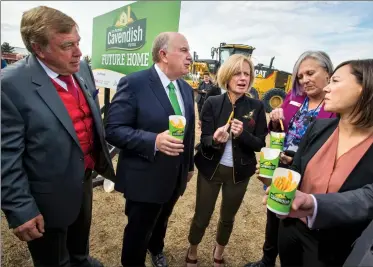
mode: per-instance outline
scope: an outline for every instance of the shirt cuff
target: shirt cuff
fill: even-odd
[[[156,143],[155,141],[154,148],[154,156],[158,150],[159,151],[156,145]]]
[[[317,214],[317,201],[315,197],[311,194],[312,200],[313,198],[314,206],[314,211],[312,216],[307,216],[307,224],[309,228],[312,228],[316,218]]]

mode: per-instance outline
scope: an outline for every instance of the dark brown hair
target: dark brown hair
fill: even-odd
[[[361,96],[357,102],[351,114],[352,120],[355,126],[364,128],[368,128],[373,126],[373,59],[365,59],[363,60],[354,60],[346,61],[337,66],[333,73],[340,68],[344,66],[349,66],[351,69],[351,74],[355,76],[357,83],[362,86],[362,91]]]
[[[20,30],[23,41],[28,51],[34,54],[32,47],[32,43],[37,43],[44,47],[48,45],[49,34],[54,31],[57,33],[70,33],[75,25],[77,27],[76,22],[72,18],[58,10],[44,6],[38,6],[40,7],[33,8],[23,13],[21,21],[21,26]]]

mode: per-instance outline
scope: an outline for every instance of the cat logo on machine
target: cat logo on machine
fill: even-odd
[[[263,78],[267,76],[266,75],[267,71],[265,70],[257,70],[256,68],[255,73],[255,77],[259,78]]]
[[[146,30],[146,18],[138,20],[135,15],[131,10],[131,6],[128,6],[127,9],[122,11],[114,22],[114,25],[106,29],[106,50],[112,49],[131,50],[136,50],[140,48],[145,44]]]

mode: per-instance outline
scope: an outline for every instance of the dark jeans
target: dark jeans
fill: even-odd
[[[85,176],[84,190],[82,193],[82,201],[80,213],[73,224],[64,228],[45,228],[45,232],[42,237],[28,242],[28,245],[35,267],[79,266],[80,267],[91,267],[87,259],[89,252],[89,237],[92,214],[92,179],[90,178],[92,171],[87,169]]]
[[[164,240],[167,228],[168,220],[179,197],[178,189],[175,189],[175,193],[169,201],[163,204],[137,202],[127,199],[126,202],[125,213],[128,218],[128,222],[125,228],[124,233],[121,260],[122,265],[130,267],[145,266],[146,253],[148,249],[153,255],[155,255],[162,252],[164,247]]]
[[[208,226],[215,207],[215,204],[221,188],[222,190],[222,200],[220,212],[220,217],[217,232],[216,240],[219,245],[224,246],[228,243],[233,227],[235,216],[241,204],[244,197],[249,180],[236,184],[233,183],[233,171],[231,167],[227,167],[223,165],[219,165],[214,177],[210,182],[199,173],[197,179],[197,188],[195,212],[190,229],[189,238],[188,238],[191,245],[196,245],[200,243]]]

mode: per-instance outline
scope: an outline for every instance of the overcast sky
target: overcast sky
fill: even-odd
[[[210,58],[210,50],[212,46],[218,46],[220,42],[249,44],[256,48],[253,54],[254,63],[262,63],[268,65],[271,57],[275,56],[274,67],[291,72],[294,63],[301,53],[309,49],[317,49],[327,51],[335,65],[345,60],[361,58],[373,58],[373,2],[322,1],[296,2],[281,2],[257,1],[243,2],[189,1],[182,2],[180,20],[179,31],[187,37],[192,51],[196,51],[200,58]],[[82,39],[81,48],[84,55],[91,53],[92,35],[92,24],[93,18],[135,1],[86,1],[59,1],[55,2],[49,1],[28,2],[18,1],[1,1],[1,43],[5,41],[14,46],[24,47],[19,32],[19,28],[22,12],[39,5],[44,5],[58,9],[73,17],[79,25]]]

